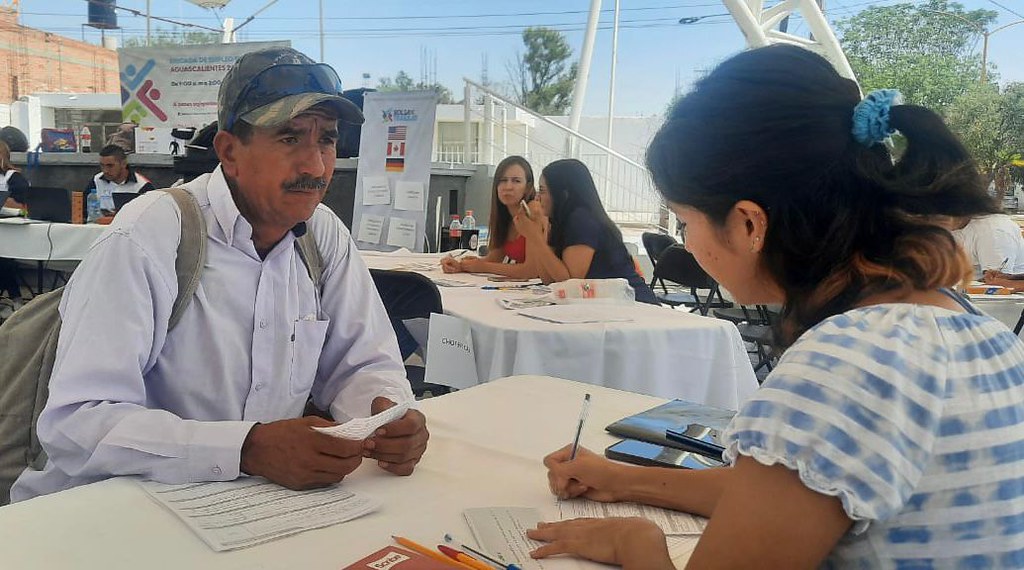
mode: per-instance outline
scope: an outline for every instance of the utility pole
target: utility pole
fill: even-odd
[[[324,30],[324,4],[323,0],[319,0],[319,29],[320,51],[320,62],[325,64]]]
[[[151,44],[151,0],[146,0],[146,44],[148,48]]]
[[[1011,22],[995,28],[991,30],[987,30],[974,21],[955,13],[919,8],[920,11],[956,18],[983,36],[982,64],[979,81],[981,83],[987,82],[987,70],[988,50],[989,40],[990,36],[1009,27],[1024,23],[1024,19]]]
[[[578,131],[583,107],[598,24],[600,18],[601,0],[591,0],[590,12],[579,65],[576,82],[574,88],[569,127],[573,131]],[[568,135],[566,140],[568,153],[571,157],[576,155],[577,146],[572,135]]]

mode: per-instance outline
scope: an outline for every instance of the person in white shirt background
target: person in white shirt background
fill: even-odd
[[[985,272],[990,271],[1011,274],[1024,274],[1024,237],[1019,226],[1006,214],[992,214],[975,217],[953,218],[949,227],[957,241],[965,251],[974,267],[975,279],[981,279]]]
[[[96,192],[104,215],[113,215],[117,209],[112,194],[126,194],[141,195],[155,188],[149,179],[132,169],[128,164],[126,151],[122,147],[115,144],[109,144],[102,148],[99,154],[99,160],[101,171],[92,178],[84,190],[86,195],[92,192]]]
[[[177,327],[166,330],[177,290],[174,266],[182,216],[170,194],[152,191],[126,205],[71,278],[60,305],[62,324],[48,401],[36,428],[49,460],[42,471],[26,470],[11,489],[12,502],[120,475],[136,475],[167,483],[232,480],[244,474],[261,476],[293,489],[335,484],[358,467],[364,457],[376,460],[381,468],[399,475],[410,475],[426,448],[428,437],[424,415],[412,409],[362,442],[338,439],[310,429],[335,423],[305,412],[308,402],[340,421],[369,415],[413,399],[392,328],[378,294],[345,226],[321,201],[333,174],[338,119],[360,124],[364,117],[355,105],[340,97],[341,84],[334,70],[286,47],[248,53],[237,61],[221,84],[215,145],[221,165],[185,186],[198,202],[207,227],[207,257],[197,290]],[[313,233],[324,264],[321,283],[313,283],[294,243],[306,231]]]

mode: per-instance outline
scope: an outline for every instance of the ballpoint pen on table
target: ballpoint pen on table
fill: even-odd
[[[456,542],[454,538],[451,534],[445,533],[444,538],[445,542],[455,544],[477,557],[487,561],[496,566],[502,570],[522,570],[517,564],[507,564],[491,556],[460,542]]]
[[[525,283],[527,284],[513,285],[487,285],[481,286],[481,290],[513,290],[527,288],[536,286],[539,283]]]
[[[461,563],[471,567],[475,570],[494,570],[491,566],[453,548],[443,545],[438,545],[438,550],[449,557]]]
[[[416,552],[424,555],[451,566],[465,570],[476,570],[476,569],[460,562],[452,559],[437,551],[428,548],[409,539],[403,537],[392,535],[392,537],[398,544]]]
[[[570,457],[570,461],[575,459],[578,449],[583,427],[586,420],[591,398],[591,396],[588,392],[585,396],[573,442]]]

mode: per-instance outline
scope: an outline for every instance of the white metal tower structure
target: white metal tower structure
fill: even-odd
[[[749,47],[753,48],[782,43],[792,44],[815,51],[830,61],[842,76],[856,80],[852,69],[836,37],[815,0],[782,0],[765,9],[766,0],[722,0],[744,35]],[[785,18],[798,12],[812,33],[812,39],[804,38],[780,31],[777,26]]]

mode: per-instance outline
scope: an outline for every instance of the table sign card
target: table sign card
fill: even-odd
[[[471,332],[468,324],[461,318],[434,313],[430,318],[425,378],[426,382],[449,386],[460,389],[472,387],[479,384]]]

